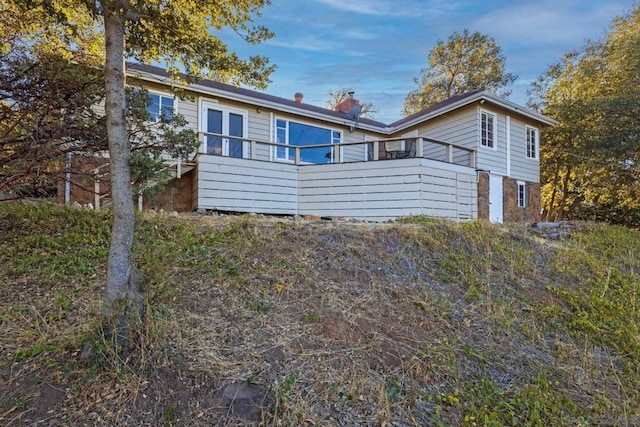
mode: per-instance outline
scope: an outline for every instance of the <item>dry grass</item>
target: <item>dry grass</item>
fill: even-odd
[[[631,357],[613,341],[598,340],[574,321],[573,296],[558,291],[586,284],[574,270],[561,274],[553,259],[567,259],[572,244],[587,235],[551,244],[529,234],[525,226],[499,227],[478,222],[458,224],[416,218],[408,224],[333,223],[249,216],[212,217],[189,215],[177,219],[153,215],[140,220],[136,255],[145,277],[148,305],[131,361],[119,360],[104,342],[92,362],[80,362],[78,354],[87,340],[99,341],[97,323],[103,260],[98,256],[83,270],[62,274],[44,265],[62,254],[51,250],[66,242],[64,237],[81,226],[51,225],[78,214],[52,208],[43,215],[4,208],[0,213],[0,232],[8,234],[0,255],[2,290],[0,346],[2,354],[0,424],[58,423],[68,425],[251,425],[232,417],[216,397],[224,384],[244,380],[270,388],[275,404],[263,415],[263,425],[357,426],[486,425],[640,425],[637,383],[640,376],[637,357]],[[43,251],[30,271],[16,267],[36,251]],[[108,217],[84,212],[97,227],[108,222]],[[29,235],[39,235],[40,248],[21,244]],[[107,243],[96,239],[85,246],[99,246]],[[629,279],[637,287],[637,269]],[[628,260],[627,273],[638,266]]]

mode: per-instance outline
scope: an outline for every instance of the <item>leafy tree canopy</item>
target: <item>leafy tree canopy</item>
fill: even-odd
[[[535,82],[530,93],[530,106],[560,121],[560,126],[544,131],[541,157],[542,201],[546,216],[551,219],[574,218],[595,219],[637,226],[640,222],[640,156],[640,32],[640,6],[636,6],[630,13],[614,20],[609,30],[600,40],[587,43],[582,49],[565,54],[564,58],[551,66]]]
[[[461,33],[456,32],[449,36],[446,42],[438,40],[435,48],[431,50],[428,56],[428,66],[421,70],[421,74],[413,80],[417,87],[405,97],[404,114],[409,115],[422,110],[455,95],[479,89],[484,89],[505,97],[511,93],[504,88],[516,80],[517,76],[505,70],[505,59],[500,48],[492,37],[476,32],[471,33],[466,29]]]

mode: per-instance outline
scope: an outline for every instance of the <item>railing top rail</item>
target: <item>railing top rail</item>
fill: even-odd
[[[334,143],[303,145],[291,145],[277,142],[273,142],[250,138],[206,132],[199,132],[200,135],[217,137],[250,142],[254,141],[260,144],[277,147],[307,149],[328,147],[362,145],[365,144],[383,142],[394,142],[412,139],[422,138],[423,141],[445,146],[449,146],[470,152],[475,152],[475,149],[426,137],[406,137],[388,138],[363,141],[357,141]]]

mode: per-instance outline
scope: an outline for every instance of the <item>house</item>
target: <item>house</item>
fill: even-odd
[[[181,97],[173,96],[171,78],[163,69],[143,64],[128,64],[128,77],[148,88],[156,109],[173,108],[187,119],[190,127],[198,132],[202,144],[190,163],[171,162],[175,177],[157,198],[143,201],[144,206],[177,210],[220,211],[350,218],[378,221],[419,214],[457,220],[484,218],[495,222],[537,221],[540,214],[539,150],[541,128],[557,124],[554,120],[482,90],[454,96],[425,110],[390,124],[359,117],[359,104],[354,101],[349,110],[334,111],[304,103],[300,92],[291,100],[207,80],[189,84]],[[102,195],[97,185],[97,203]]]

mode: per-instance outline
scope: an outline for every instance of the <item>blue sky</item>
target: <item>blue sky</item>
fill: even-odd
[[[330,90],[349,86],[356,91],[355,97],[364,102],[372,102],[378,110],[374,118],[388,124],[402,117],[401,111],[406,94],[415,87],[413,80],[426,65],[427,56],[438,40],[446,40],[451,33],[467,28],[494,37],[506,58],[507,70],[518,74],[519,78],[511,87],[511,101],[526,104],[526,91],[533,80],[567,51],[579,48],[587,41],[601,38],[615,16],[623,15],[634,6],[634,0],[547,0],[525,1],[484,0],[272,0],[271,5],[264,8],[262,17],[254,21],[275,32],[276,37],[259,45],[248,45],[238,37],[227,32],[221,38],[242,57],[257,54],[267,56],[278,67],[271,77],[272,82],[266,92],[290,99],[298,90],[304,94],[304,102],[324,107]]]

